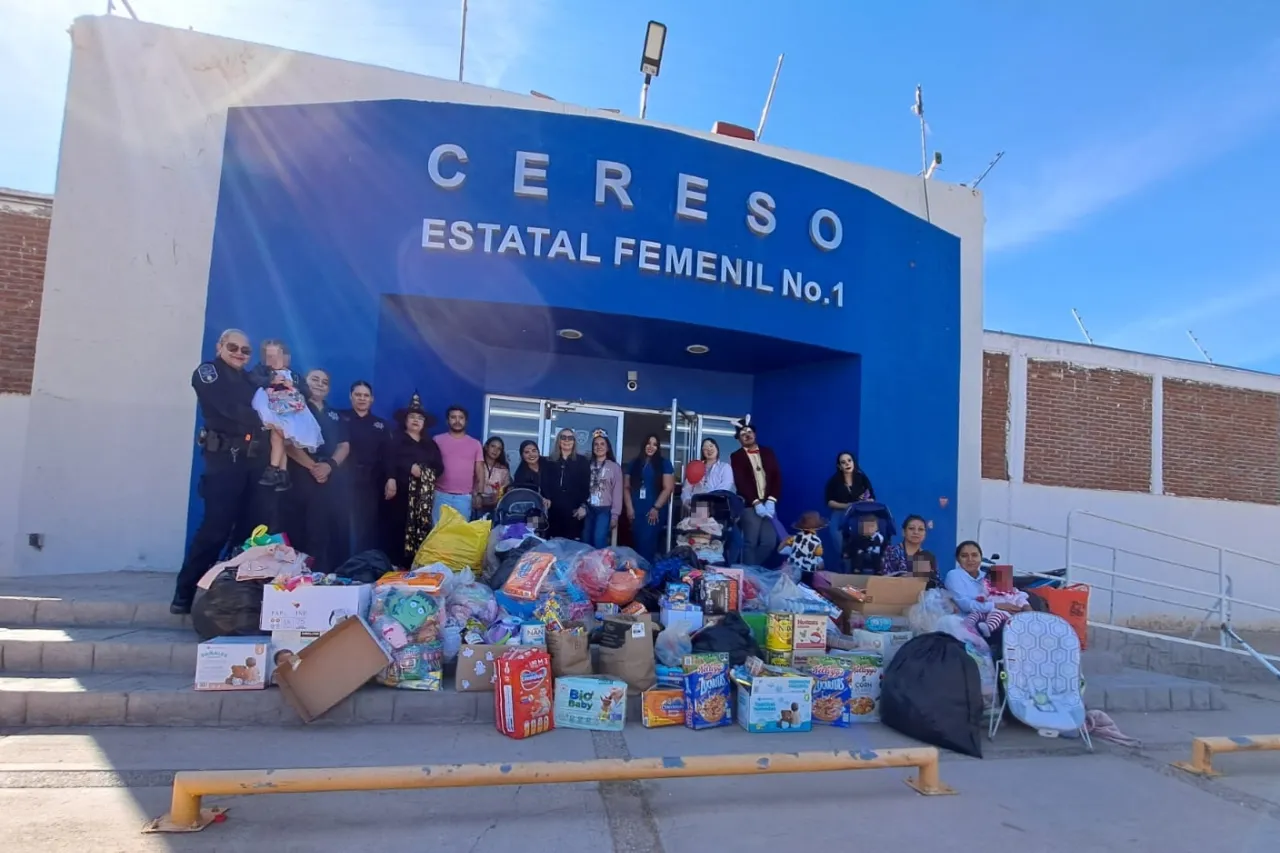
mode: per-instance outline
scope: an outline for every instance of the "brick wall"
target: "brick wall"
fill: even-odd
[[[47,199],[0,192],[0,393],[30,394],[32,384],[52,203]]]
[[[1152,420],[1152,377],[1120,370],[1081,367],[1064,362],[1029,359],[1027,365],[1027,400],[1024,478],[1027,483],[1104,490],[1146,492],[1150,491]]]
[[[1010,402],[1009,391],[1010,357],[1004,353],[984,352],[981,443],[981,475],[984,479],[1009,480],[1007,449],[1008,445]]]
[[[1223,499],[1268,504],[1280,504],[1280,394],[1166,378],[1163,383],[1163,476],[1165,493],[1180,496]]]

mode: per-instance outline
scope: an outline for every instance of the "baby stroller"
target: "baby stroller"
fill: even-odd
[[[738,524],[745,507],[743,499],[735,493],[721,490],[698,495],[692,499],[689,512],[677,525],[674,545],[691,547],[703,565],[730,566],[740,561],[742,548],[742,539]],[[715,521],[719,528],[719,532],[712,532],[698,526],[697,520],[700,512],[704,507],[707,517]]]
[[[492,520],[494,527],[523,523],[527,525],[529,533],[545,538],[548,530],[548,522],[542,496],[538,491],[526,488],[516,488],[505,493],[494,508]]]
[[[1007,706],[1015,719],[1049,736],[1078,732],[1088,748],[1092,751],[1092,743],[1086,727],[1086,710],[1083,699],[1085,683],[1081,673],[1081,649],[1078,637],[1068,621],[1048,613],[1024,612],[1013,616],[1003,629],[1003,656],[998,665],[1000,678],[1004,688],[1004,700],[990,721],[989,736],[994,740]]]
[[[884,550],[890,544],[897,531],[888,507],[881,503],[868,501],[853,504],[847,509],[840,525],[843,557],[852,574],[880,574]],[[875,523],[875,531],[869,532],[863,528],[863,519],[872,519]]]

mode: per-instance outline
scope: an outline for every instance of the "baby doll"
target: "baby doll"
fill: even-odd
[[[300,387],[301,383],[296,373],[289,369],[290,357],[288,350],[282,342],[268,339],[261,344],[260,362],[248,376],[258,387],[252,401],[253,407],[270,431],[270,453],[269,464],[260,481],[261,485],[274,486],[277,491],[285,491],[290,487],[286,465],[286,441],[313,452],[324,442],[320,426],[307,404]]]

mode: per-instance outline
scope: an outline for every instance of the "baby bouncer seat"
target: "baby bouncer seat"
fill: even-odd
[[[1083,698],[1085,684],[1081,674],[1081,649],[1078,637],[1068,622],[1058,616],[1041,612],[1022,612],[1014,615],[1003,629],[1003,657],[999,664],[1000,679],[1005,691],[998,712],[991,717],[989,735],[994,740],[1007,708],[1018,721],[1049,736],[1078,733],[1090,751],[1093,747],[1086,726],[1086,711]]]

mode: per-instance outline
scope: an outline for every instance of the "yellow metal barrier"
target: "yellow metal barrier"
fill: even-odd
[[[1213,755],[1222,753],[1280,750],[1280,735],[1253,735],[1232,737],[1198,737],[1193,739],[1191,760],[1187,762],[1173,762],[1172,766],[1191,774],[1206,777],[1216,777],[1222,775],[1212,767]]]
[[[634,780],[840,771],[916,767],[919,774],[904,781],[922,795],[943,795],[956,793],[939,780],[939,753],[935,747],[920,748],[765,754],[719,755],[590,760],[575,762],[539,762],[264,770],[181,771],[174,776],[170,813],[147,824],[143,832],[192,832],[201,830],[224,814],[226,808],[201,808],[203,796],[429,789],[566,783],[630,781]]]

